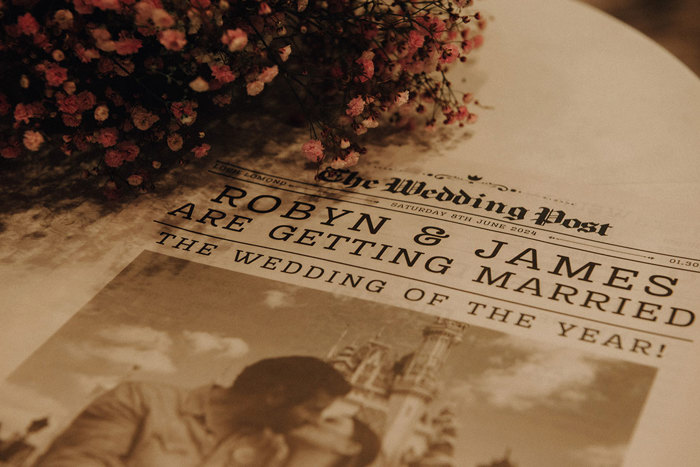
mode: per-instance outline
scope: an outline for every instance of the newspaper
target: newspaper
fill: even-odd
[[[23,208],[7,202],[0,237],[3,315],[0,351],[0,465],[259,466],[624,466],[697,465],[700,455],[698,316],[700,259],[696,149],[698,110],[690,105],[700,93],[697,79],[682,71],[649,73],[648,63],[660,63],[659,70],[679,70],[657,49],[631,54],[640,40],[576,5],[533,1],[526,6],[495,1],[491,5],[504,30],[490,33],[494,48],[480,62],[489,78],[478,95],[497,110],[482,113],[477,130],[443,133],[425,141],[390,134],[357,169],[312,171],[293,157],[298,140],[288,128],[239,126],[229,130],[230,155],[179,174],[186,184],[114,209],[85,201]],[[575,30],[584,26],[618,48],[603,56],[592,54]],[[515,73],[535,61],[551,64],[576,58],[569,67],[548,67],[552,83]],[[647,80],[628,93],[632,75],[669,84],[660,95],[639,94],[653,88]],[[538,19],[545,10],[551,19],[547,30]]]
[[[655,387],[663,399],[668,386],[684,382],[693,369],[700,260],[625,244],[626,218],[505,185],[476,173],[446,175],[369,167],[358,171],[325,168],[314,179],[308,174],[296,177],[220,160],[210,166],[211,183],[193,193],[174,195],[151,212],[151,220],[139,219],[146,241],[142,252],[8,376],[3,389],[3,461],[11,465],[89,465],[93,461],[136,465],[487,465],[499,461],[519,465],[620,465]],[[287,406],[275,406],[275,416],[265,412],[223,445],[179,432],[190,420],[181,415],[198,391],[235,387],[245,368],[296,357],[312,357],[338,374],[350,386],[319,405],[324,422],[293,423],[290,429],[276,425]],[[235,400],[258,407],[283,370],[256,378],[256,393]],[[652,409],[646,426],[662,424]],[[291,382],[278,383],[288,393]]]

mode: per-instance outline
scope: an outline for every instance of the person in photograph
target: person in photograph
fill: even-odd
[[[320,414],[334,401],[349,392],[350,386],[341,374],[324,361],[313,357],[291,356],[261,360],[245,368],[230,387],[211,385],[188,391],[163,384],[144,382],[125,382],[94,400],[53,442],[34,465],[38,467],[120,466],[139,467],[216,467],[261,466],[272,467],[305,464],[304,456],[290,454],[290,433],[305,426],[312,426],[346,440],[347,449],[336,452],[316,467],[356,466],[369,464],[375,458],[378,448],[377,437],[357,421],[352,421],[352,430],[325,430]],[[315,443],[313,435],[307,445]]]

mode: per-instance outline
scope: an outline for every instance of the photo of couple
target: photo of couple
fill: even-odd
[[[536,467],[609,467],[621,465],[657,369],[516,336],[451,319],[424,314],[387,304],[217,268],[145,251],[103,288],[0,385],[0,466],[85,467],[484,467],[501,466]]]

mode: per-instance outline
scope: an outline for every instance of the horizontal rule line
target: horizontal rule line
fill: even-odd
[[[293,251],[247,242],[209,234],[189,229],[157,220],[153,220],[153,222],[164,226],[210,238],[252,247],[260,248],[326,262],[391,276],[399,278],[418,282],[471,295],[486,298],[541,311],[622,329],[671,339],[685,342],[694,343],[692,339],[675,336],[611,323],[604,321],[549,309],[485,294],[474,292],[456,287],[417,278],[366,267],[358,266],[353,264],[321,257],[300,253]]]
[[[554,242],[548,241],[501,230],[490,229],[490,228],[463,223],[458,221],[439,217],[434,217],[427,214],[420,214],[388,207],[367,204],[356,201],[319,194],[311,194],[303,192],[251,180],[209,170],[210,173],[246,183],[305,196],[311,196],[313,197],[379,209],[391,212],[415,216],[481,230],[533,241],[546,244],[607,257],[617,259],[664,268],[700,274],[700,271],[687,269],[645,261],[623,257],[592,250]],[[284,179],[281,176],[276,178]],[[410,202],[403,202],[409,205]],[[485,217],[483,216],[474,215],[478,217]]]
[[[289,178],[243,167],[226,161],[217,160],[216,162],[242,170],[295,183],[301,184],[317,188],[329,189],[346,193],[359,194],[369,197],[391,201],[400,202],[404,202],[426,207],[459,213],[510,224],[515,226],[534,229],[550,233],[572,237],[581,240],[643,252],[694,261],[700,261],[700,259],[674,255],[644,249],[636,248],[604,241],[585,238],[563,232],[549,230],[541,227],[536,227],[520,224],[506,220],[498,219],[479,214],[465,212],[440,206],[436,206],[429,204],[410,201],[398,201],[393,198],[381,196],[369,193],[360,193],[355,191],[296,180]],[[226,176],[225,174],[214,172],[210,172]],[[688,271],[691,272],[699,272],[697,271]],[[274,188],[272,185],[268,187]]]

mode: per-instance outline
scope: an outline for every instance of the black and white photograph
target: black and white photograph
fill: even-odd
[[[12,374],[0,390],[0,460],[4,465],[71,466],[372,466],[581,466],[610,467],[620,465],[657,370],[651,367],[599,357],[393,306],[292,285],[144,251]]]

